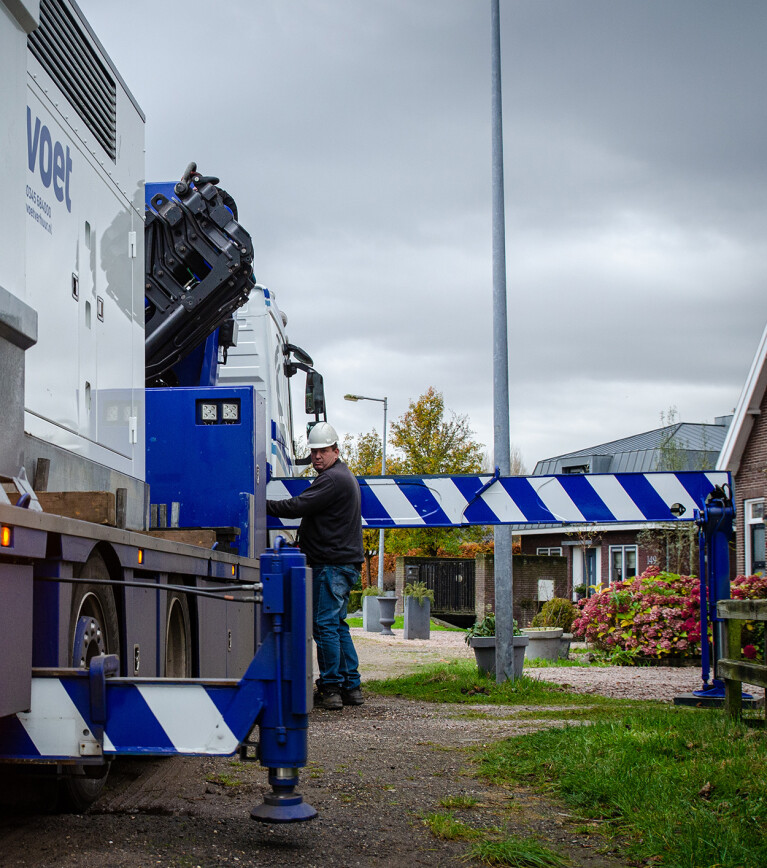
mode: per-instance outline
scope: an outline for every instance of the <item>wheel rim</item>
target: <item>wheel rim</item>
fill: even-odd
[[[102,625],[106,622],[101,604],[95,594],[87,594],[82,600],[79,608],[73,645],[73,663],[76,667],[87,668],[92,658],[98,655],[105,654],[107,642]]]
[[[168,623],[166,641],[166,677],[177,678],[185,677],[187,673],[187,661],[188,653],[186,628],[183,608],[179,599],[175,599],[171,601],[168,617]]]

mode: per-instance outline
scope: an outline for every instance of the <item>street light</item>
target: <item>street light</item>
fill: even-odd
[[[360,395],[346,394],[344,399],[351,402],[357,402],[363,400],[378,402],[383,403],[384,419],[383,424],[382,447],[382,467],[381,474],[386,475],[386,449],[388,398],[374,398]],[[383,587],[384,589],[383,576],[384,542],[384,530],[382,527],[379,531],[378,576],[378,585],[379,591],[383,596]]]

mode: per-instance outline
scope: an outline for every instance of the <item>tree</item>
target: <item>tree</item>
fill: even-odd
[[[393,473],[414,475],[476,473],[481,472],[484,457],[483,446],[474,440],[468,417],[458,415],[451,411],[446,415],[443,394],[431,387],[415,401],[411,401],[407,411],[391,427],[391,444],[397,450],[389,465]],[[399,554],[417,553],[426,556],[450,555],[459,557],[463,543],[484,541],[488,535],[486,527],[405,529],[387,532],[387,551]]]
[[[411,401],[407,411],[400,419],[391,425],[391,443],[399,451],[390,462],[392,472],[417,475],[436,474],[479,473],[482,469],[483,446],[475,441],[467,416],[459,416],[451,411],[450,418],[446,419],[443,394],[431,387],[416,401]]]

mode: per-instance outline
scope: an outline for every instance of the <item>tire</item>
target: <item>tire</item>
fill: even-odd
[[[71,665],[77,668],[88,668],[91,658],[99,653],[118,654],[120,649],[119,634],[119,622],[113,589],[106,585],[89,584],[86,579],[91,578],[105,580],[111,578],[108,569],[101,555],[94,552],[82,568],[78,577],[84,581],[73,586],[69,633],[69,652]],[[79,648],[75,650],[74,645],[79,625],[84,635]],[[92,622],[84,631],[79,623],[81,618],[89,618]]]
[[[88,668],[93,657],[100,654],[119,654],[120,646],[119,622],[114,592],[111,586],[88,583],[89,578],[102,580],[110,578],[109,570],[102,556],[95,551],[80,570],[78,578],[83,580],[73,586],[68,639],[70,663],[76,668]],[[58,809],[65,812],[83,812],[96,801],[106,784],[110,763],[106,760],[102,765],[65,768],[59,784]]]
[[[191,622],[188,601],[185,594],[173,591],[168,593],[167,604],[166,633],[164,667],[164,676],[171,678],[189,678],[192,674],[192,653]]]

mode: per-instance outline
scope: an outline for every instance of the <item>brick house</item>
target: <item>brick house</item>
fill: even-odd
[[[762,337],[740,397],[717,464],[717,469],[729,470],[733,475],[736,516],[736,574],[763,574],[765,570],[765,506],[767,496],[767,327]]]
[[[670,543],[662,527],[645,523],[600,525],[595,524],[541,527],[520,526],[513,531],[521,538],[522,554],[560,556],[567,559],[568,594],[583,586],[607,585],[643,572],[649,565],[673,568],[669,559],[669,545],[686,547],[681,560],[694,565],[697,561],[695,534],[679,535]],[[534,476],[558,474],[644,472],[663,470],[705,470],[714,468],[733,416],[716,417],[714,424],[677,423],[622,439],[539,461],[533,472]]]

